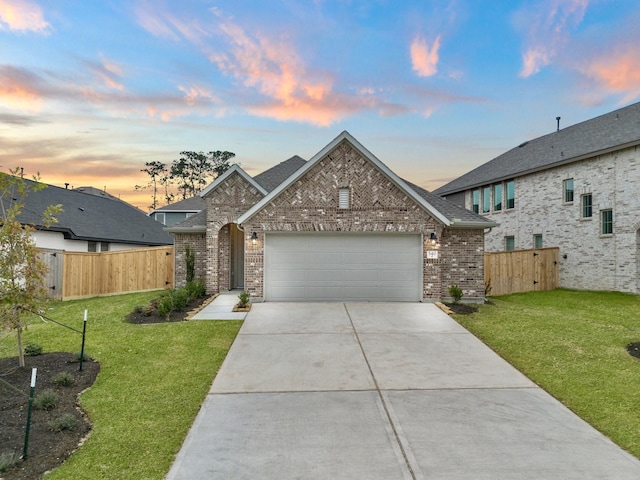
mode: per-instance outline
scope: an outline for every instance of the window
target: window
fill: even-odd
[[[505,239],[505,250],[510,251],[516,250],[515,249],[515,240],[514,236],[506,236]]]
[[[473,190],[472,194],[473,212],[475,213],[479,213],[480,197],[480,190],[476,189],[477,190]]]
[[[563,188],[564,192],[563,201],[566,203],[572,203],[574,199],[574,180],[572,179],[567,179],[563,181]]]
[[[97,252],[97,242],[89,241],[88,244],[88,252]]]
[[[499,184],[495,184],[493,187],[493,199],[494,211],[501,211],[502,209],[502,185],[501,183]]]
[[[346,209],[350,207],[350,201],[349,188],[341,188],[339,191],[339,208],[344,209]]]
[[[490,187],[486,186],[488,187],[483,187],[482,192],[482,213],[486,213],[490,212],[491,206],[491,191]]]
[[[100,251],[102,252],[106,252],[109,251],[109,243],[107,242],[101,242],[101,247]]]
[[[509,209],[513,209],[515,206],[515,182],[516,181],[512,180],[505,183],[506,190],[506,208]]]
[[[601,210],[601,235],[609,235],[613,234],[613,213],[612,209]]]
[[[156,212],[155,215],[155,220],[165,225],[166,223],[165,213],[163,212]]]
[[[542,234],[534,234],[534,248],[538,249],[543,247],[543,238]]]
[[[592,194],[586,194],[581,196],[581,217],[584,218],[591,218],[592,216]]]

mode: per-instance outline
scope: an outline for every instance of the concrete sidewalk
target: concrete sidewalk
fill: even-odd
[[[168,476],[168,480],[205,479],[475,479],[559,479],[640,479],[640,462],[608,440],[508,364],[432,304],[347,303],[299,304],[266,303],[253,306],[218,375]]]

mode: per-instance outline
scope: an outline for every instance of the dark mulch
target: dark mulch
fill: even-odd
[[[127,322],[135,324],[147,324],[184,321],[190,312],[196,310],[209,300],[209,297],[204,296],[193,300],[183,309],[179,311],[172,311],[168,318],[159,314],[157,310],[154,308],[145,309],[144,313],[140,311],[135,311],[128,315],[126,319]]]
[[[447,303],[445,304],[454,314],[471,314],[478,311],[477,307],[469,304],[457,303]]]
[[[89,433],[92,426],[76,404],[79,393],[91,386],[97,377],[100,367],[98,363],[91,360],[84,360],[82,373],[80,372],[76,354],[58,352],[25,357],[26,368],[20,368],[17,357],[0,359],[0,451],[0,455],[14,455],[21,458],[24,445],[32,367],[37,368],[35,395],[46,389],[52,389],[58,394],[59,399],[54,409],[48,411],[33,409],[26,461],[19,460],[15,466],[0,474],[4,480],[31,480],[39,478],[46,472],[63,463]],[[48,424],[53,419],[69,412],[77,419],[75,429],[56,433],[51,431]],[[75,383],[71,386],[58,386],[51,380],[62,372],[67,372],[74,377]]]
[[[640,342],[634,342],[629,344],[628,344],[626,348],[629,354],[635,357],[640,358]]]

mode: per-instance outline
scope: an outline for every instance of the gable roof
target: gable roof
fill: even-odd
[[[399,188],[417,203],[434,218],[445,226],[450,226],[454,224],[461,227],[466,226],[479,226],[488,227],[494,225],[490,220],[469,212],[473,219],[467,215],[462,218],[456,217],[448,218],[444,211],[436,207],[431,203],[436,197],[419,188],[425,195],[420,194],[417,190],[411,187],[393,172],[374,155],[370,152],[347,131],[344,131],[339,135],[312,158],[296,171],[238,219],[237,223],[242,224],[246,222],[259,212],[266,205],[274,199],[311,169],[343,141],[347,141],[375,166]],[[462,217],[462,212],[458,212],[456,207],[443,199],[438,201],[442,207],[446,206],[445,210],[450,214],[455,210]]]
[[[152,211],[149,215],[150,215],[156,212],[198,212],[202,210],[206,207],[206,201],[200,196],[198,195],[193,197],[182,200],[156,209]]]
[[[142,211],[122,201],[73,190],[49,185],[42,190],[29,192],[24,199],[20,199],[25,205],[18,219],[21,223],[33,225],[38,229],[63,233],[66,239],[158,246],[174,244],[172,238],[163,229],[161,224],[149,217]],[[46,228],[41,225],[41,215],[48,206],[61,204],[64,211],[57,216],[58,222]],[[24,180],[33,184],[31,180]]]
[[[439,188],[433,192],[439,195],[446,195],[558,166],[640,144],[640,102],[562,129],[521,144],[514,148]]]
[[[262,195],[267,195],[268,192],[259,184],[242,169],[238,164],[234,164],[213,182],[200,192],[199,196],[204,198],[207,194],[214,190],[222,183],[232,175],[235,173],[239,174],[242,177],[251,185],[257,189]]]
[[[307,163],[304,159],[296,155],[287,160],[253,177],[259,184],[263,186],[266,191],[271,192],[278,186],[304,165]]]

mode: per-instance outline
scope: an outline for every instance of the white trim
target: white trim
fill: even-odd
[[[220,176],[212,183],[199,193],[199,196],[204,198],[205,196],[216,188],[223,182],[230,177],[233,173],[237,173],[260,192],[263,196],[267,196],[268,192],[243,170],[239,165],[236,164],[232,166]]]
[[[446,226],[451,226],[451,221],[412,189],[375,156],[354,138],[350,133],[345,130],[319,152],[286,180],[241,216],[238,219],[237,223],[241,224],[245,223],[258,213],[258,212],[304,175],[343,141],[346,140],[379,169],[386,176],[433,217]]]

